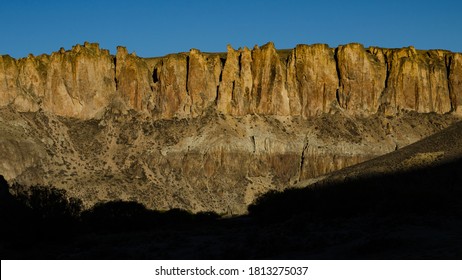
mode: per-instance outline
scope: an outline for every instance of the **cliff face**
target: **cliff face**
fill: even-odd
[[[36,57],[31,56],[16,61],[7,56],[0,56],[0,106],[12,104],[17,110],[25,112],[34,112],[41,108],[44,110],[58,115],[83,118],[92,118],[103,108],[108,105],[109,100],[116,90],[115,83],[115,73],[114,60],[108,51],[99,49],[96,44],[87,44],[83,46],[77,45],[70,51],[61,50],[50,55],[44,55]]]
[[[444,113],[456,111],[462,100],[461,54],[438,50],[418,51],[412,47],[401,49],[364,48],[361,44],[349,44],[333,49],[325,45],[299,45],[293,50],[277,51],[272,43],[252,49],[235,50],[228,46],[228,54],[206,54],[194,49],[187,53],[177,54],[155,59],[144,59],[128,53],[125,48],[119,46],[115,58],[96,44],[86,44],[68,51],[62,50],[52,54],[15,60],[7,56],[0,56],[0,106],[12,104],[19,112],[36,111],[40,109],[59,115],[87,119],[97,116],[103,107],[110,106],[115,99],[122,100],[128,108],[144,112],[158,119],[197,117],[212,109],[233,117],[256,113],[262,115],[311,117],[341,109],[349,114],[367,116],[380,111],[392,116],[399,110]]]
[[[219,213],[237,214],[246,212],[246,206],[262,193],[318,180],[327,173],[388,153],[421,139],[459,120],[459,114],[444,114],[462,110],[462,55],[445,51],[418,51],[411,47],[402,49],[365,48],[359,44],[350,44],[333,49],[325,45],[299,45],[291,50],[276,50],[273,44],[236,50],[229,46],[227,53],[209,54],[193,49],[188,53],[174,54],[158,58],[140,58],[120,46],[115,56],[93,44],[86,43],[71,50],[16,60],[8,56],[0,56],[0,162],[0,174],[10,181],[27,185],[44,184],[66,189],[70,195],[82,199],[86,206],[113,199],[136,200],[153,209],[183,208],[193,211],[215,211]]]

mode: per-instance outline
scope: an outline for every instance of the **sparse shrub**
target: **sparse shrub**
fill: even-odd
[[[33,186],[26,191],[18,194],[18,199],[33,211],[34,214],[40,219],[48,221],[61,221],[78,218],[82,209],[82,204],[80,200],[75,198],[68,198],[65,190],[59,189],[49,186]]]

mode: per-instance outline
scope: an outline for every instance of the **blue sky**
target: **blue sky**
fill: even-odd
[[[73,1],[17,0],[0,0],[0,54],[8,54],[17,58],[26,56],[30,53],[37,55],[54,51],[62,47],[69,49],[76,44],[81,44],[86,41],[95,42],[114,53],[116,46],[122,45],[144,57],[158,56],[197,48],[203,51],[215,52],[226,51],[226,45],[230,44],[236,48],[247,46],[251,48],[256,44],[261,45],[273,40],[277,48],[292,48],[299,44],[326,43],[333,47],[351,42],[359,42],[366,46],[401,47],[412,45],[419,49],[446,49],[462,53],[462,1],[407,1],[403,0],[381,1],[311,1],[293,0],[275,1],[267,0],[199,1],[152,1],[120,0],[108,1],[86,0]]]

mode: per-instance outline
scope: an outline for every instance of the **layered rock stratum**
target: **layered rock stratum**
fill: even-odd
[[[33,56],[16,60],[6,55],[0,56],[0,149],[3,155],[0,161],[0,172],[7,180],[25,185],[43,184],[65,189],[69,195],[80,198],[88,207],[98,202],[117,199],[138,201],[153,209],[183,208],[194,212],[213,211],[224,214],[241,214],[258,195],[268,191],[318,180],[328,173],[388,153],[428,136],[457,121],[462,107],[462,54],[443,50],[389,49],[350,44],[332,48],[324,44],[300,45],[291,50],[277,50],[271,42],[263,46],[236,50],[229,46],[227,53],[204,53],[197,50],[154,58],[141,58],[121,47],[112,55],[95,44],[87,43],[47,55]]]

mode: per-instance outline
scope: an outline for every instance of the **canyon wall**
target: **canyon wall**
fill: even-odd
[[[99,48],[98,44],[84,43],[67,51],[63,49],[50,55],[30,56],[17,60],[5,55],[0,57],[0,154],[0,172],[9,182],[29,186],[37,184],[65,189],[70,196],[81,199],[87,208],[101,201],[122,200],[137,201],[152,209],[182,208],[193,212],[208,211],[232,215],[245,213],[247,206],[263,193],[293,186],[305,186],[330,172],[388,153],[426,137],[460,120],[460,114],[448,114],[462,110],[462,54],[440,50],[420,51],[411,47],[401,49],[365,48],[358,43],[331,48],[322,44],[297,46],[290,50],[276,50],[272,43],[259,47],[236,50],[229,46],[226,53],[203,53],[198,50],[155,58],[141,58],[119,46],[115,56]]]
[[[98,44],[86,43],[74,47],[69,51],[61,50],[50,55],[31,56],[17,60],[7,56],[0,56],[0,106],[12,105],[17,110],[23,112],[33,112],[39,109],[62,116],[90,119],[98,116],[104,108],[109,107],[115,110],[134,110],[146,113],[158,119],[196,117],[213,110],[232,116],[241,116],[249,114],[309,117],[340,110],[352,115],[366,116],[380,112],[391,116],[402,110],[426,113],[430,112],[445,113],[458,110],[462,104],[462,54],[440,50],[421,51],[410,47],[401,49],[365,48],[359,44],[350,44],[332,48],[321,44],[296,46],[293,50],[276,50],[272,42],[252,50],[247,49],[235,50],[229,46],[227,53],[208,54],[193,49],[188,53],[173,54],[160,58],[141,58],[127,52],[126,48],[118,47],[115,57],[99,48]]]

